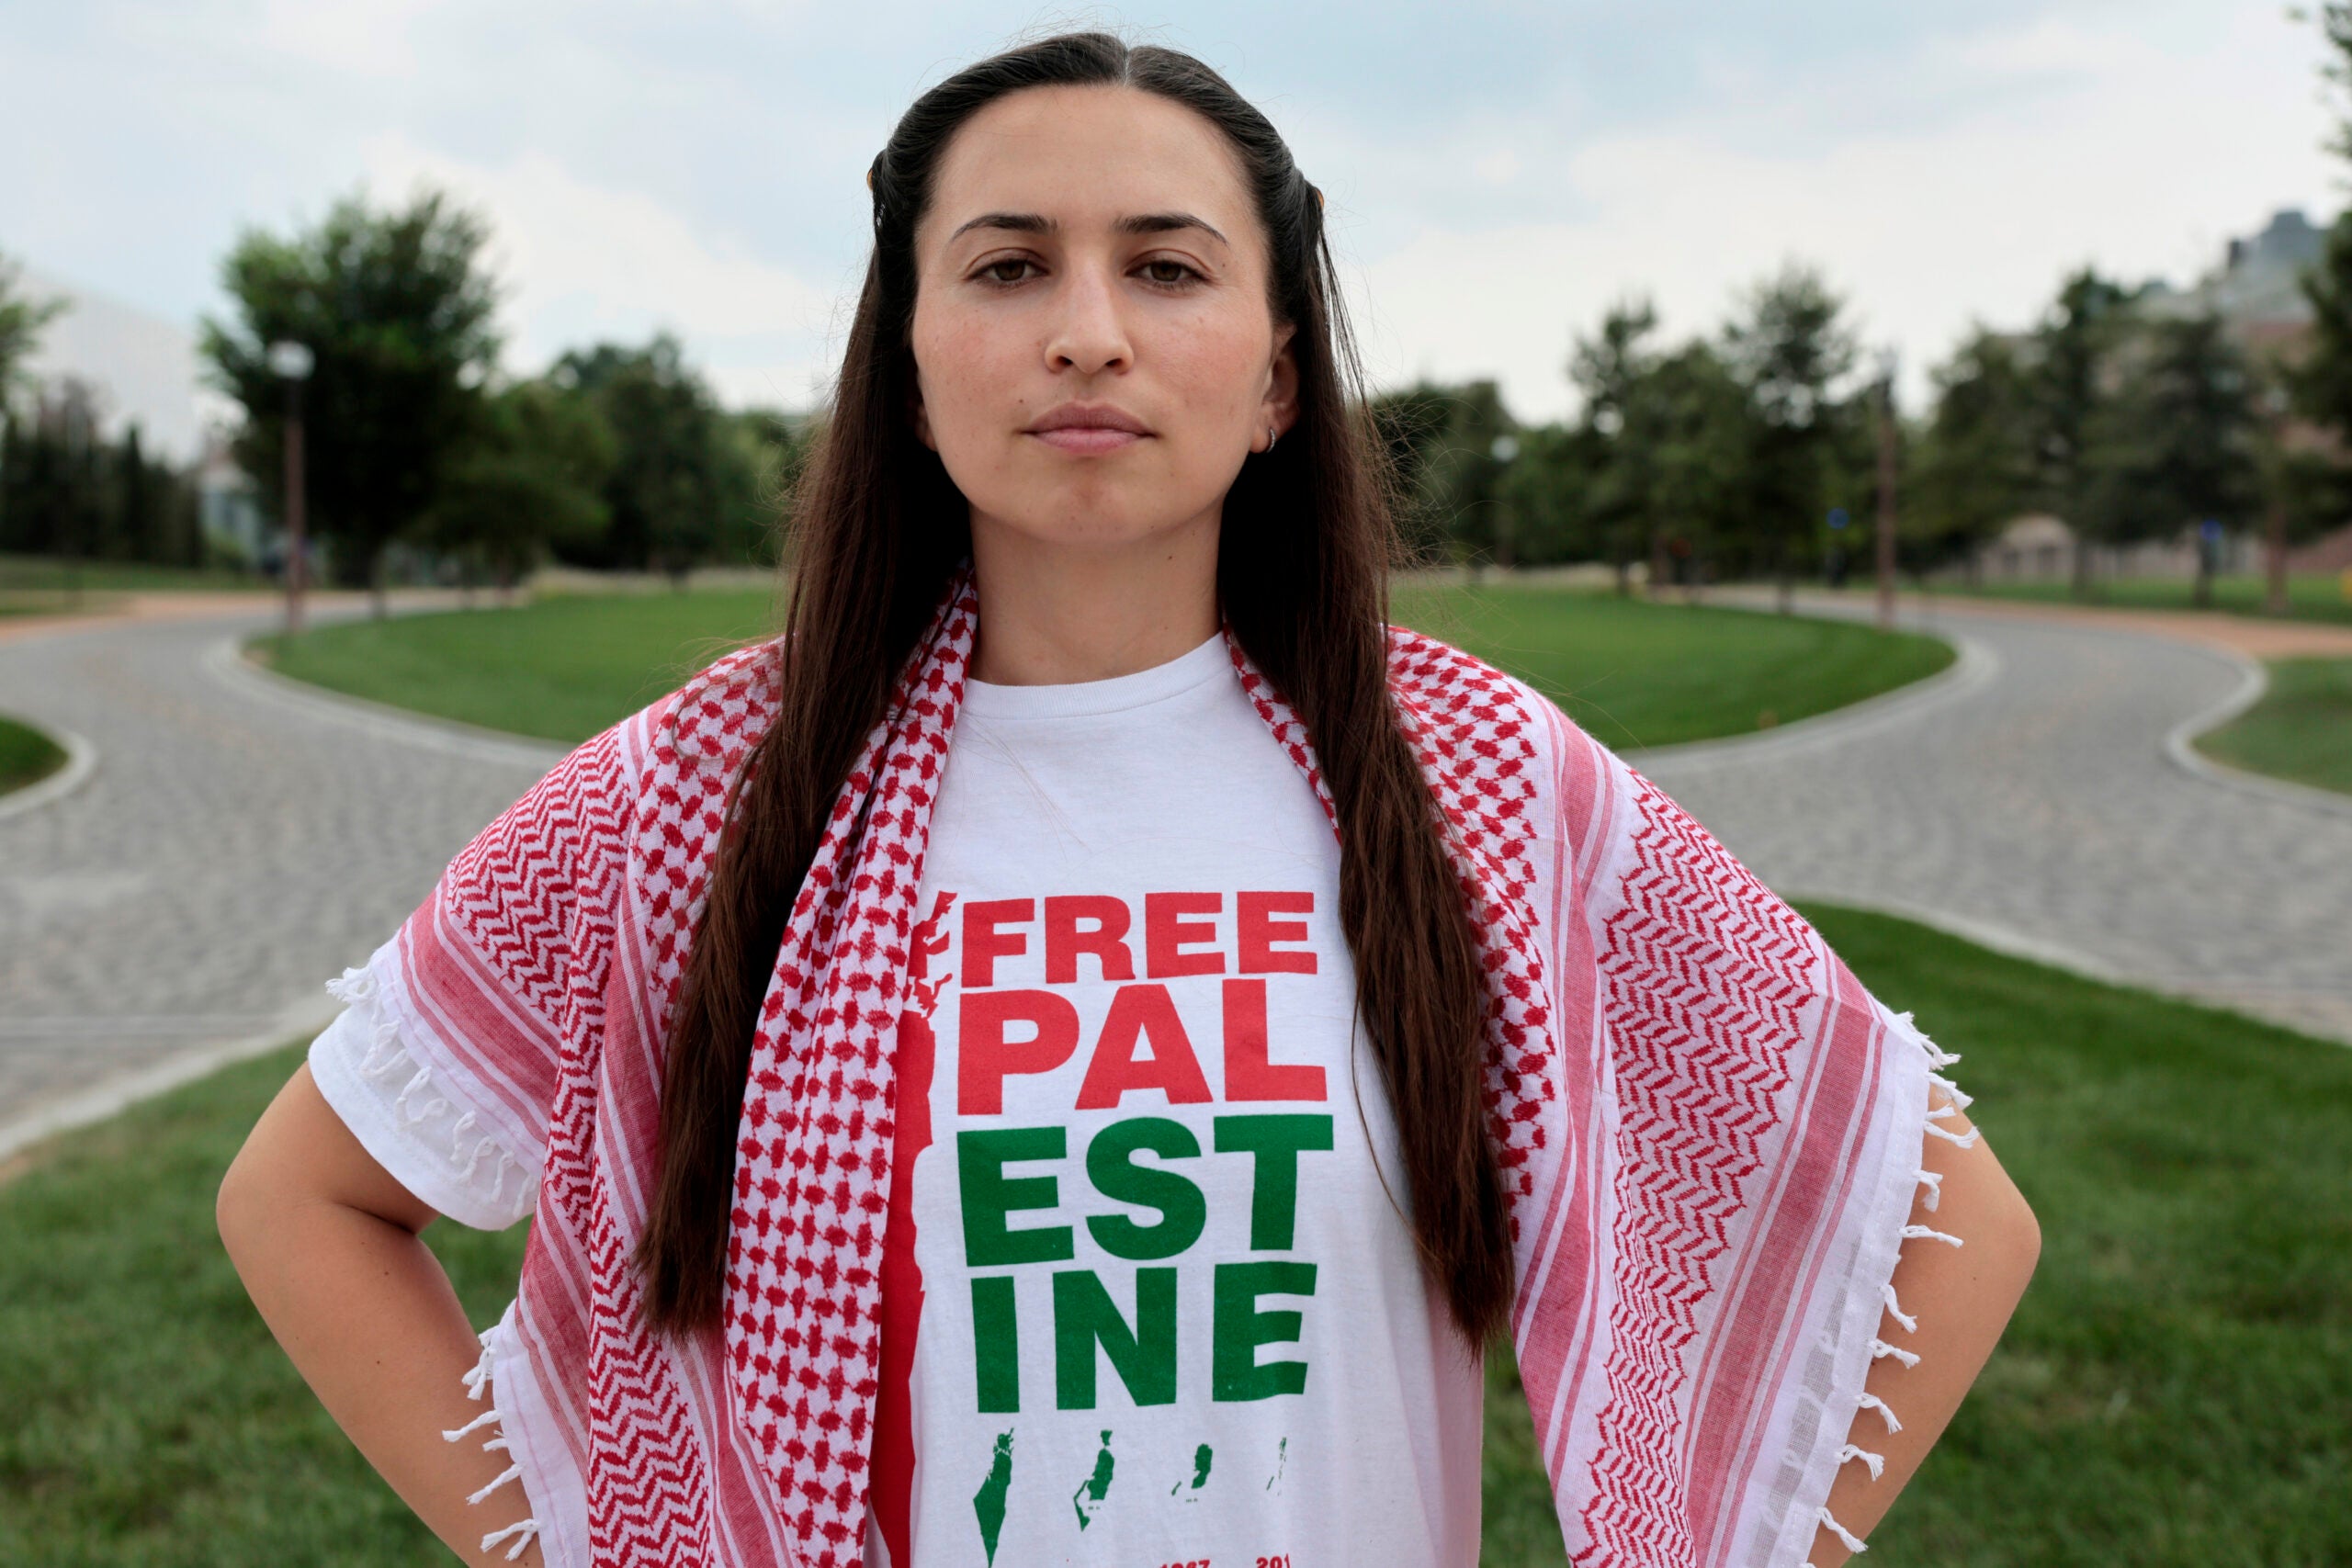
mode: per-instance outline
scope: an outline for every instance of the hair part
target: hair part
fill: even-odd
[[[1481,1347],[1506,1319],[1513,1283],[1508,1212],[1481,1096],[1487,1000],[1467,892],[1447,853],[1443,823],[1400,726],[1387,681],[1386,573],[1396,548],[1394,477],[1362,397],[1363,378],[1323,227],[1323,204],[1272,125],[1213,69],[1186,53],[1077,31],[1012,48],[957,73],[914,101],[870,167],[875,240],[831,408],[792,500],[789,599],[775,669],[776,712],[731,789],[726,824],[670,1027],[662,1072],[660,1175],[637,1259],[649,1325],[674,1336],[715,1327],[722,1320],[736,1144],[753,1034],[790,909],[854,758],[970,545],[968,503],[912,426],[915,234],[946,146],[975,112],[1013,91],[1059,85],[1130,86],[1194,109],[1235,149],[1268,244],[1270,307],[1277,322],[1294,325],[1299,418],[1278,449],[1249,457],[1224,500],[1216,585],[1230,630],[1306,728],[1335,808],[1341,857],[1339,918],[1355,962],[1359,1016],[1394,1107],[1413,1234],[1424,1269],[1468,1343]]]

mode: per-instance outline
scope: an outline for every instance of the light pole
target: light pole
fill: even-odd
[[[1489,496],[1489,503],[1495,507],[1495,531],[1497,564],[1507,570],[1515,565],[1515,525],[1510,508],[1503,504],[1499,497]],[[1521,444],[1515,434],[1506,432],[1495,436],[1490,444],[1488,456],[1497,466],[1497,478],[1520,455]]]
[[[288,399],[284,446],[285,522],[288,538],[287,580],[288,604],[287,627],[289,636],[303,630],[302,602],[306,572],[305,515],[302,389],[314,367],[314,354],[308,345],[291,339],[271,343],[266,351],[267,367],[286,383]]]
[[[1876,619],[1881,629],[1892,631],[1894,622],[1896,578],[1896,491],[1898,453],[1894,388],[1897,360],[1891,348],[1881,356],[1878,393],[1877,508],[1875,546]]]

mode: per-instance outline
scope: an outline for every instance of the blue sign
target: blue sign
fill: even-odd
[[[1849,520],[1849,514],[1844,507],[1832,507],[1827,514],[1827,526],[1833,530],[1841,530],[1848,526]]]
[[[2210,544],[2221,542],[2223,532],[2222,525],[2217,520],[2209,518],[2201,523],[2199,531],[2203,539]]]

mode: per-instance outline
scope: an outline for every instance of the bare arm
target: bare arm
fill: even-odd
[[[417,1234],[438,1215],[398,1184],[356,1139],[318,1089],[305,1062],[266,1110],[224,1178],[216,1205],[220,1235],[258,1311],[325,1408],[403,1501],[467,1564],[505,1563],[508,1543],[484,1551],[481,1537],[526,1517],[526,1500],[512,1481],[472,1506],[466,1499],[504,1472],[507,1457],[481,1448],[490,1427],[452,1444],[441,1437],[490,1407],[469,1400],[462,1381],[478,1359],[480,1345],[443,1269]],[[514,1562],[541,1568],[541,1551],[534,1540]]]
[[[1991,1353],[2026,1287],[2039,1255],[2041,1233],[2031,1212],[1980,1134],[1968,1148],[1934,1135],[1927,1138],[1923,1168],[1939,1178],[1940,1199],[1934,1212],[1925,1209],[1926,1188],[1915,1202],[1910,1224],[1962,1238],[1959,1247],[1921,1235],[1906,1239],[1892,1280],[1898,1303],[1918,1326],[1906,1332],[1890,1313],[1881,1319],[1880,1339],[1918,1359],[1915,1366],[1892,1354],[1874,1360],[1865,1382],[1865,1393],[1882,1400],[1901,1422],[1901,1431],[1889,1433],[1878,1409],[1866,1405],[1856,1416],[1847,1442],[1884,1461],[1877,1479],[1860,1460],[1843,1464],[1827,1501],[1828,1513],[1851,1534],[1862,1538],[1878,1523],[1941,1433]],[[1851,1555],[1840,1539],[1826,1526],[1818,1528],[1808,1561],[1817,1568],[1836,1568]],[[1961,1137],[1971,1130],[1966,1116],[1956,1110],[1933,1124]]]

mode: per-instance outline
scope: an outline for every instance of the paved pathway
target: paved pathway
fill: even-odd
[[[1992,942],[2141,985],[2192,995],[2352,1043],[2352,811],[2278,798],[2192,773],[2166,757],[2165,740],[2179,725],[2222,706],[2245,679],[2245,664],[2227,652],[2110,623],[1956,607],[1907,608],[1906,622],[1969,644],[1972,668],[1925,696],[1894,700],[1877,720],[1829,721],[1814,736],[1794,726],[1776,742],[1656,752],[1640,764],[1777,890],[1916,913]]]
[[[0,819],[0,1160],[26,1134],[322,1021],[333,1011],[321,983],[365,956],[422,897],[448,857],[553,760],[554,750],[469,743],[280,695],[217,669],[226,640],[265,622],[261,611],[218,608],[206,619],[116,621],[45,636],[0,637],[0,708],[87,737],[100,755],[90,780],[64,799]],[[2142,984],[2189,992],[2352,1042],[2352,816],[2267,798],[2188,773],[2163,754],[2166,733],[2226,698],[2245,674],[2228,654],[2143,632],[1939,606],[1924,623],[1970,645],[1963,671],[1931,688],[1755,740],[1651,753],[1640,762],[1780,890],[1909,911],[1991,941]]]
[[[446,861],[548,765],[524,748],[425,747],[232,687],[206,664],[207,654],[267,623],[267,612],[209,605],[199,618],[102,622],[74,630],[0,639],[0,709],[81,735],[97,749],[90,779],[61,801],[0,818],[0,1158],[25,1130],[189,1072],[259,1042],[288,1038],[333,1015],[322,983],[365,957],[424,896]]]

